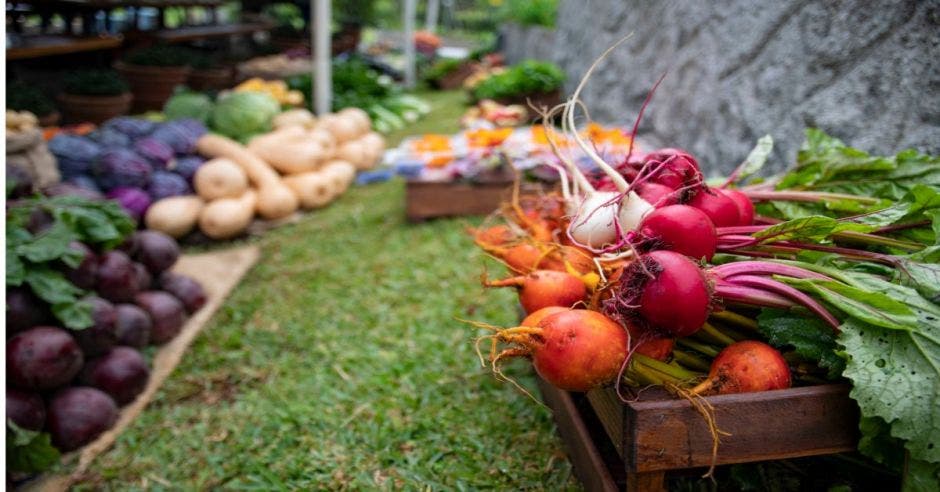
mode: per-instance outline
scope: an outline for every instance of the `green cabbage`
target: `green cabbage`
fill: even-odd
[[[213,104],[210,98],[205,94],[194,92],[183,92],[172,96],[164,105],[163,112],[168,120],[184,118],[192,118],[207,124],[211,113],[213,109]]]
[[[266,93],[256,92],[236,92],[219,99],[212,113],[210,127],[215,132],[245,143],[251,136],[270,131],[272,118],[281,112],[280,105],[273,97]]]

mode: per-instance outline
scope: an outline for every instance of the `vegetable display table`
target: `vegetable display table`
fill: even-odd
[[[406,216],[409,221],[416,222],[433,218],[449,216],[484,215],[492,213],[508,198],[512,185],[512,181],[499,181],[479,183],[444,182],[414,181],[409,179],[406,184]]]
[[[712,439],[704,419],[687,401],[675,398],[659,388],[651,388],[641,392],[636,401],[622,404],[612,389],[596,390],[584,395],[561,391],[539,380],[544,401],[553,411],[555,420],[575,471],[587,490],[602,491],[625,489],[629,491],[651,491],[664,490],[665,472],[710,466]],[[722,436],[715,464],[730,464],[820,455],[854,451],[858,440],[858,407],[848,396],[849,386],[831,384],[756,393],[714,396],[705,398],[713,406],[717,427],[730,435]]]

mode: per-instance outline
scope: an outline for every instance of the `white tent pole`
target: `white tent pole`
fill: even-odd
[[[311,40],[314,50],[314,64],[312,97],[316,114],[322,115],[331,111],[332,88],[331,67],[331,7],[330,0],[311,0],[312,27]]]
[[[405,87],[410,88],[414,87],[415,83],[415,52],[414,37],[416,9],[416,0],[404,0],[404,19],[403,17],[404,31],[403,35],[404,39],[405,69]]]
[[[438,21],[439,11],[439,7],[440,3],[439,0],[428,0],[426,16],[425,30],[433,33],[436,32],[436,28]]]

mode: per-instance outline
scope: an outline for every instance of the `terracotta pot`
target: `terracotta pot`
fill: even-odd
[[[46,115],[38,117],[38,122],[41,127],[49,127],[58,126],[61,120],[61,113],[58,111],[54,111]]]
[[[164,104],[172,95],[176,86],[186,84],[191,71],[190,67],[186,66],[164,67],[140,66],[119,62],[114,66],[128,82],[133,94],[133,104],[132,108],[134,112],[141,112],[162,109]]]
[[[224,67],[222,68],[200,69],[193,69],[189,75],[188,82],[188,86],[192,89],[201,91],[206,90],[220,90],[230,88],[233,83],[233,67]]]
[[[57,96],[58,103],[64,114],[64,122],[71,123],[91,122],[97,125],[113,117],[128,114],[133,98],[129,92],[114,96],[81,95],[62,93]]]
[[[465,80],[476,71],[476,65],[473,63],[464,63],[455,70],[441,78],[440,80],[432,81],[431,85],[438,89],[445,90],[450,90],[460,88]]]

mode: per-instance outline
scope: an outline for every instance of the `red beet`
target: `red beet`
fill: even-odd
[[[199,283],[190,277],[184,275],[166,271],[161,274],[160,279],[160,287],[174,296],[182,302],[188,313],[193,313],[205,305],[207,298],[205,291]]]
[[[731,189],[721,189],[719,191],[734,202],[738,209],[739,217],[738,225],[744,226],[753,224],[755,213],[753,202],[743,193],[737,190]]]
[[[717,248],[717,233],[714,225],[705,213],[695,208],[684,205],[672,205],[654,210],[644,218],[640,225],[640,231],[642,238],[642,249],[646,250],[661,249],[675,251],[693,258],[711,260]]]
[[[136,233],[137,257],[141,263],[145,265],[151,273],[157,274],[166,270],[175,264],[179,256],[180,252],[177,242],[171,237],[161,232],[152,230],[144,230]]]
[[[75,269],[67,269],[66,276],[73,284],[83,289],[93,289],[95,285],[98,265],[98,257],[89,247],[82,243],[77,241],[70,242],[70,248],[75,249],[81,252],[83,256],[81,263]]]
[[[150,338],[152,343],[159,344],[165,343],[173,338],[181,331],[185,318],[185,312],[183,304],[171,294],[161,291],[147,291],[139,293],[136,297],[136,304],[148,313],[153,323]]]
[[[51,435],[53,444],[63,452],[72,451],[92,441],[102,433],[112,427],[118,416],[117,406],[111,397],[99,390],[87,387],[71,387],[58,391],[49,402],[46,426]]]
[[[149,376],[149,368],[146,362],[139,352],[129,347],[116,347],[103,356],[89,361],[81,372],[80,379],[82,384],[102,390],[113,398],[118,405],[123,405],[132,401],[145,389]]]
[[[153,323],[148,313],[141,308],[132,304],[119,304],[115,306],[116,318],[115,329],[117,344],[137,348],[144,348],[149,342]]]
[[[618,319],[639,321],[641,325],[645,323],[658,330],[668,337],[683,337],[696,332],[706,321],[710,308],[710,290],[704,274],[697,264],[684,255],[671,251],[659,250],[644,254],[628,266],[620,280],[620,288],[615,298],[605,301],[605,311]]]
[[[94,324],[90,327],[80,330],[72,330],[73,335],[87,358],[105,353],[117,344],[116,321],[116,312],[114,307],[110,302],[98,297],[91,297],[87,299],[93,305],[92,314]]]
[[[103,254],[100,258],[97,275],[97,291],[100,296],[114,302],[131,302],[138,291],[138,281],[132,260],[123,251],[113,250]]]
[[[82,367],[83,355],[76,341],[65,331],[59,328],[42,326],[30,329],[16,335],[7,342],[6,353],[6,363],[8,382],[19,388],[34,390],[48,390],[64,385],[71,381]]]
[[[567,273],[549,270],[536,270],[526,275],[486,283],[486,287],[500,287],[511,286],[519,289],[519,299],[526,313],[530,314],[542,308],[551,306],[570,307],[583,300],[587,293],[584,283],[579,278]]]
[[[45,406],[43,401],[39,394],[20,390],[8,387],[6,390],[6,418],[13,421],[16,425],[24,429],[29,430],[38,431],[42,429],[46,417]]]
[[[662,207],[676,204],[678,199],[675,189],[668,186],[652,182],[646,182],[637,187],[637,194],[646,201],[655,207]]]
[[[151,289],[153,284],[153,277],[147,268],[142,263],[134,262],[133,264],[134,268],[137,288],[137,291],[140,292]]]
[[[40,325],[48,321],[48,307],[44,302],[34,295],[28,287],[8,287],[6,295],[6,333],[7,337],[34,326]]]
[[[702,180],[698,164],[694,157],[682,150],[671,148],[663,148],[647,154],[644,159],[644,163],[648,168],[647,172],[653,172],[651,181],[668,187],[675,190]],[[661,163],[665,163],[659,171],[652,171]]]
[[[789,388],[791,384],[791,374],[786,361],[776,349],[762,342],[748,340],[735,343],[722,350],[712,362],[708,378],[692,390],[694,394],[721,394],[755,392]]]
[[[695,195],[687,204],[704,212],[712,221],[716,227],[726,227],[738,225],[741,219],[737,204],[733,200],[722,193],[703,187]]]
[[[569,391],[587,391],[609,383],[616,379],[626,357],[629,335],[618,323],[595,311],[585,310],[570,310],[543,318],[538,325],[539,333],[533,337],[528,345],[532,351],[533,365],[540,376],[554,386]]]

